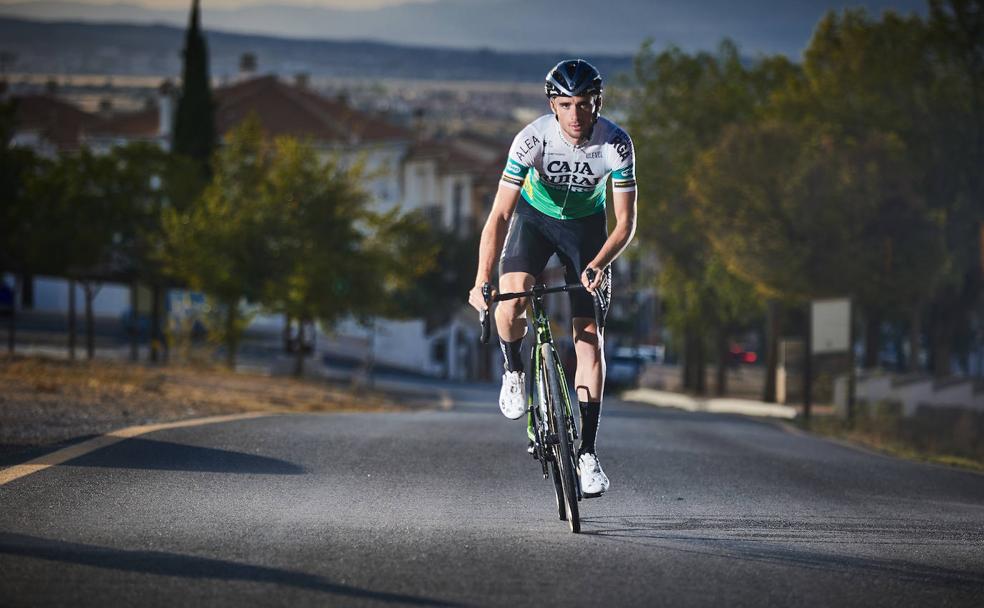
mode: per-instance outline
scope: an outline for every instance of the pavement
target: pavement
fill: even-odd
[[[583,534],[573,535],[557,517],[552,486],[525,452],[524,428],[498,414],[493,386],[430,386],[433,409],[406,413],[278,415],[147,430],[0,485],[0,604],[7,606],[205,605],[214,606],[521,606],[565,604],[571,606],[981,606],[984,595],[984,479],[982,475],[868,453],[751,418],[606,400],[598,451],[613,485],[605,497],[581,502]]]
[[[623,398],[629,401],[649,404],[664,407],[674,408],[692,412],[703,412],[729,414],[787,419],[794,419],[800,410],[796,407],[756,400],[735,398],[707,398],[695,397],[691,395],[647,388],[639,388],[627,391],[622,394]]]

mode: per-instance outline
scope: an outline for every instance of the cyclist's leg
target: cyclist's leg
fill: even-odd
[[[544,269],[554,249],[545,232],[540,214],[521,199],[514,214],[504,243],[499,265],[499,293],[530,290],[536,278]],[[507,370],[520,371],[522,364],[521,360],[517,363],[519,347],[527,332],[526,313],[528,298],[521,298],[498,303],[495,312],[496,326],[506,361]]]
[[[495,310],[496,326],[500,340],[507,342],[522,340],[527,331],[526,313],[528,298],[519,298],[512,300],[508,300],[498,303]],[[499,293],[525,291],[531,289],[535,280],[534,275],[527,272],[506,272],[499,277]]]
[[[504,244],[500,264],[499,293],[529,290],[534,284],[535,276],[541,272],[552,252],[537,226],[535,217],[531,217],[526,211],[517,209],[513,216]],[[505,371],[499,401],[500,410],[507,418],[517,419],[527,412],[526,381],[521,348],[527,329],[526,314],[527,298],[499,302],[495,312],[496,326],[504,358]]]
[[[603,332],[599,332],[594,318],[574,317],[573,322],[577,360],[577,368],[575,374],[575,385],[577,389],[581,433],[577,467],[582,491],[586,497],[598,497],[608,490],[610,483],[596,455],[596,440],[600,422],[605,372]]]
[[[605,375],[603,332],[598,332],[592,296],[583,291],[570,293],[572,325],[577,363],[574,380],[581,418],[581,452],[594,453],[596,434],[600,417]],[[604,212],[565,224],[565,228],[568,232],[562,242],[560,257],[565,266],[567,281],[573,283],[580,283],[580,275],[589,262],[595,257],[607,238],[606,218]],[[598,294],[606,303],[610,301],[611,269],[605,268],[606,279],[603,283],[604,291]]]
[[[579,316],[572,319],[574,342],[577,364],[574,376],[574,384],[579,402],[588,401],[601,402],[605,375],[605,363],[603,349],[603,334],[599,335],[594,318],[588,318]]]

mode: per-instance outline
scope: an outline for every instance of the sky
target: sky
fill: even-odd
[[[413,3],[417,4],[430,2],[434,0],[202,0],[203,5],[212,8],[235,8],[260,5],[284,5],[331,8],[351,10],[379,8]],[[187,8],[190,4],[190,0],[75,0],[81,4],[110,5],[122,3],[160,9],[168,9]],[[40,2],[40,0],[0,0],[0,4],[18,4]]]
[[[465,48],[490,48],[503,51],[544,51],[567,50],[586,53],[633,54],[649,38],[659,47],[674,43],[687,50],[714,48],[724,36],[733,39],[746,54],[783,53],[796,59],[809,42],[814,26],[826,11],[861,5],[876,16],[886,9],[926,14],[926,0],[365,0],[363,0],[202,0],[203,22],[205,29],[286,37],[343,40],[367,40],[419,46]],[[192,0],[0,0],[0,16],[47,20],[80,20],[92,22],[159,23],[184,26]]]

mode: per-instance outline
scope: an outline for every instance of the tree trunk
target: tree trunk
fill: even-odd
[[[238,346],[238,338],[236,326],[238,311],[238,302],[234,301],[226,304],[227,313],[226,318],[226,349],[227,347],[226,359],[227,367],[234,372],[236,365],[236,353]]]
[[[127,330],[129,335],[130,347],[130,360],[134,362],[138,361],[139,357],[139,313],[138,309],[139,305],[138,296],[139,282],[133,281],[130,287],[130,317]]]
[[[909,334],[909,352],[906,369],[910,373],[914,373],[918,371],[920,366],[920,341],[922,329],[921,328],[921,311],[918,306],[911,312]]]
[[[812,369],[812,306],[808,301],[803,329],[803,337],[802,380],[802,389],[803,417],[804,423],[807,427],[810,422],[812,403],[813,370]]]
[[[855,420],[856,398],[857,380],[855,350],[855,345],[857,334],[856,328],[857,306],[853,297],[850,304],[849,323],[848,358],[849,373],[848,377],[847,416],[847,424],[848,428],[853,428]]]
[[[724,327],[718,328],[717,353],[718,359],[716,385],[716,394],[723,397],[727,391],[727,371],[729,363],[728,332]]]
[[[682,367],[682,373],[683,387],[685,391],[691,391],[696,389],[696,376],[695,372],[696,350],[694,336],[694,332],[691,326],[687,324],[684,329],[684,343]]]
[[[11,296],[11,305],[8,318],[8,351],[11,355],[15,352],[16,338],[16,320],[21,277],[15,273],[13,289]]]
[[[160,298],[160,288],[159,284],[155,282],[152,286],[151,291],[151,313],[149,333],[150,343],[150,361],[156,363],[160,361],[161,355],[160,326],[160,317],[161,313]]]
[[[298,318],[298,328],[295,352],[295,362],[293,374],[296,377],[303,377],[305,350],[304,332],[305,328],[306,320],[302,318]]]
[[[160,298],[159,311],[160,316],[159,325],[159,336],[161,347],[161,360],[164,365],[169,364],[170,349],[170,345],[167,322],[168,318],[168,312],[166,303],[168,295],[166,286],[162,285],[159,289],[158,297]]]
[[[94,329],[93,300],[97,291],[90,281],[82,281],[85,301],[86,348],[87,358],[90,361],[94,359]]]
[[[371,323],[370,342],[367,355],[366,370],[366,385],[368,389],[372,390],[374,386],[375,348],[377,331],[377,321],[376,317],[372,317],[370,323]]]
[[[68,344],[69,358],[74,361],[76,357],[76,281],[70,278],[68,287],[69,291],[68,332]]]
[[[780,318],[781,308],[779,302],[770,299],[767,304],[766,349],[766,375],[763,393],[763,401],[772,403],[776,403],[776,378],[778,363],[778,345],[780,329]]]
[[[704,337],[699,332],[695,332],[696,359],[695,364],[696,383],[695,390],[696,394],[703,395],[707,394],[706,371],[706,350]]]
[[[288,314],[284,314],[283,342],[284,352],[289,354],[293,352],[292,347],[292,335],[291,316]]]
[[[933,343],[933,376],[938,379],[944,378],[950,375],[951,360],[952,352],[952,332],[953,322],[952,318],[948,316],[940,317],[934,319]]]
[[[35,304],[34,289],[34,275],[29,273],[25,273],[20,276],[21,306],[22,310],[32,310]],[[15,275],[15,283],[17,277]]]
[[[871,370],[878,367],[879,355],[881,344],[881,314],[870,310],[866,312],[865,335],[865,344],[863,366],[864,370]]]
[[[88,281],[82,281],[82,293],[85,298],[85,358],[90,361],[96,356],[96,348],[92,315],[92,297],[93,299],[92,287]]]

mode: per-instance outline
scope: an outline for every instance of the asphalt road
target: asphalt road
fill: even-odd
[[[552,487],[526,453],[522,424],[503,419],[485,389],[452,391],[453,409],[395,414],[288,415],[161,431],[119,443],[0,486],[0,605],[282,606],[389,605],[848,606],[984,606],[984,476],[879,456],[748,419],[664,410],[609,401],[602,422],[599,452],[613,485],[606,497],[582,501],[583,534],[573,536],[556,517]]]

